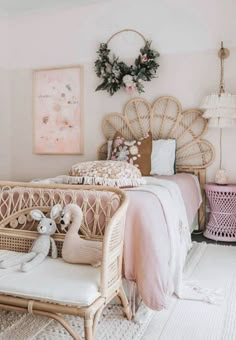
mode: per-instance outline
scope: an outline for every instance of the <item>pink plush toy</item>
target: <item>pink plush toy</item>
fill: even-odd
[[[69,204],[64,207],[61,213],[61,226],[63,231],[68,225],[68,230],[65,236],[64,242],[62,250],[62,256],[63,260],[70,263],[91,264],[94,266],[97,266],[101,264],[102,254],[102,242],[98,241],[94,241],[82,239],[79,234],[79,230],[83,219],[83,213],[81,209],[78,205],[74,204]]]

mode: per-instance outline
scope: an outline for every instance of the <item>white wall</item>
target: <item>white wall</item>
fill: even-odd
[[[11,43],[8,66],[11,70],[12,137],[12,180],[26,180],[37,177],[51,176],[66,172],[72,163],[86,159],[95,159],[98,146],[103,140],[101,130],[101,122],[104,115],[112,111],[121,112],[123,105],[130,97],[122,91],[111,97],[106,93],[93,91],[99,82],[93,70],[93,65],[99,43],[108,39],[111,34],[123,28],[129,27],[139,30],[149,39],[153,40],[153,46],[161,52],[160,63],[158,78],[145,85],[145,93],[143,97],[151,101],[161,95],[174,95],[181,101],[183,108],[198,107],[203,96],[218,89],[219,77],[219,61],[217,57],[217,50],[221,39],[226,35],[228,46],[236,46],[234,21],[222,16],[220,28],[217,22],[221,15],[232,2],[227,0],[223,8],[219,0],[215,1],[218,7],[214,14],[211,10],[212,0],[204,8],[204,15],[200,15],[199,8],[188,7],[186,0],[181,0],[182,8],[177,8],[177,2],[171,1],[158,1],[150,0],[146,1],[132,0],[127,1],[121,0],[108,2],[71,10],[34,14],[11,18],[9,22]],[[64,65],[79,64],[84,65],[84,108],[85,152],[84,156],[41,156],[32,154],[32,100],[31,69],[36,68]],[[142,43],[137,36],[130,34],[124,34],[114,39],[110,46],[122,58],[132,61]],[[224,165],[229,171],[232,180],[236,180],[236,161],[232,156],[232,149],[236,141],[235,130],[226,132],[223,137]],[[227,89],[236,94],[236,70],[234,61],[236,56],[236,49],[232,48],[231,57],[226,62],[225,80]],[[217,130],[212,130],[208,132],[207,138],[215,144],[219,143]],[[208,178],[212,179],[218,164],[218,151],[215,163],[208,169]]]
[[[0,180],[6,180],[11,178],[11,146],[12,130],[11,123],[10,100],[9,76],[9,74],[7,70],[0,68],[0,87],[1,91],[0,100]]]
[[[1,43],[0,64],[0,127],[0,180],[6,180],[11,178],[11,137],[12,133],[11,122],[10,97],[10,83],[8,67],[9,47],[9,40],[8,21],[6,17],[2,17],[0,21],[0,39]]]
[[[0,16],[0,40],[1,44],[0,63],[0,68],[7,68],[9,64],[9,21],[7,16]],[[1,11],[0,13],[1,15]]]

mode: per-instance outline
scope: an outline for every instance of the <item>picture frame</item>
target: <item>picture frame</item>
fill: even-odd
[[[83,68],[79,65],[67,66],[50,68],[38,69],[33,70],[33,154],[64,155],[83,154]]]

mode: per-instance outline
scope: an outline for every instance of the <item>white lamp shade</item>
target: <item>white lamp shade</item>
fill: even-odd
[[[200,108],[204,110],[203,118],[208,119],[208,123],[209,127],[218,127],[222,128],[227,127],[236,127],[236,96],[228,93],[223,93],[220,95],[216,94],[212,94],[205,97],[202,102]]]
[[[225,128],[236,127],[236,119],[224,118],[208,118],[208,127],[211,128]],[[207,118],[204,115],[202,116],[205,118]]]

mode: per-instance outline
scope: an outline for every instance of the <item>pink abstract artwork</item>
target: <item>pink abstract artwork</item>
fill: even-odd
[[[83,134],[82,123],[81,86],[81,68],[78,66],[40,70],[35,70],[33,76],[34,94],[33,92],[34,120],[34,152],[37,154],[79,154],[83,153]]]

